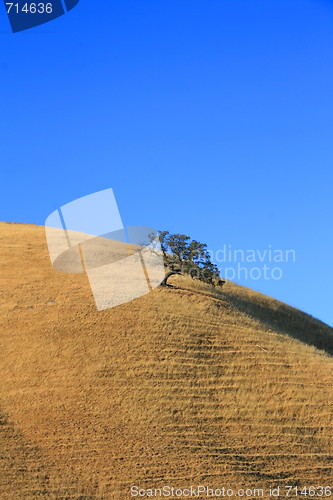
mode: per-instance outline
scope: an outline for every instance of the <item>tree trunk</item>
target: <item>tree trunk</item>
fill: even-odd
[[[161,281],[161,286],[168,286],[167,284],[167,280],[171,277],[170,276],[178,274],[181,274],[181,272],[177,270],[172,270],[174,271],[169,271],[165,276],[162,282]]]

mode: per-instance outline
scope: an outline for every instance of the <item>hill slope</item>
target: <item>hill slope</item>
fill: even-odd
[[[332,404],[333,360],[331,356],[333,345],[332,329],[307,315],[262,295],[229,283],[222,292],[197,282],[179,277],[173,279],[174,288],[160,288],[133,302],[101,312],[96,310],[86,276],[56,273],[50,266],[43,227],[0,223],[1,328],[0,343],[0,499],[46,498],[117,499],[130,498],[130,486],[135,485],[145,488],[167,485],[181,487],[203,484],[213,488],[267,488],[278,485],[325,486],[332,482],[332,457],[333,427]]]

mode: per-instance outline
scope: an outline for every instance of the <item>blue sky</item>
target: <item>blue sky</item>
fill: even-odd
[[[1,183],[0,220],[43,224],[48,215],[58,207],[79,197],[110,187],[114,189],[124,223],[130,225],[145,225],[187,234],[207,244],[215,252],[225,244],[242,249],[295,249],[297,261],[284,266],[282,280],[240,281],[245,285],[285,301],[333,325],[332,294],[333,272],[332,260],[333,58],[333,2],[326,0],[117,0],[106,2],[81,1],[70,13],[43,26],[12,35],[2,4],[0,11],[0,86],[1,90],[0,119]]]

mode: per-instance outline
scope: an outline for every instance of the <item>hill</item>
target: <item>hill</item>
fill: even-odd
[[[169,279],[174,288],[160,288],[132,302],[100,312],[96,310],[86,276],[57,273],[51,268],[43,227],[0,223],[0,310],[1,314],[0,347],[0,499],[131,499],[130,488],[135,485],[145,488],[160,488],[165,485],[182,488],[201,484],[214,488],[264,488],[266,497],[270,487],[285,486],[328,486],[332,481],[332,437],[333,330],[319,321],[282,303],[231,283],[221,290],[179,276]]]

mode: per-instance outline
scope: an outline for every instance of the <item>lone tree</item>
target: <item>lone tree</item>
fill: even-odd
[[[207,250],[207,245],[191,239],[189,236],[178,234],[171,234],[167,231],[159,231],[159,238],[165,266],[169,271],[161,284],[166,286],[168,278],[174,274],[188,274],[193,279],[198,279],[202,281],[213,285],[217,284],[222,285],[219,272],[217,266],[211,262],[209,253]]]

